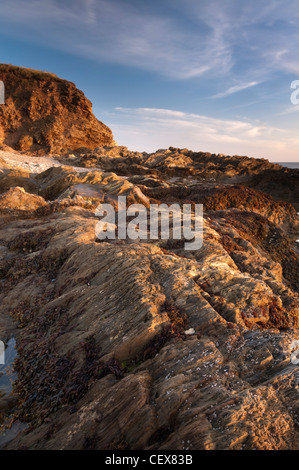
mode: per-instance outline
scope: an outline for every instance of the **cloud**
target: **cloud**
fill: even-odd
[[[170,123],[177,128],[185,126],[195,128],[201,130],[201,132],[208,132],[213,134],[217,134],[224,131],[227,135],[234,136],[241,134],[248,137],[256,136],[263,132],[269,135],[285,131],[269,126],[253,124],[249,122],[237,120],[226,120],[203,115],[168,109],[150,108],[132,108],[116,107],[115,110],[123,114],[130,116],[134,116],[145,121],[151,121],[160,124],[168,124]]]
[[[106,117],[112,126],[116,140],[123,145],[127,146],[133,150],[154,152],[157,148],[166,148],[174,146],[183,148],[187,147],[193,150],[201,150],[216,153],[236,154],[267,158],[282,162],[287,153],[289,161],[297,159],[297,154],[290,144],[293,138],[292,134],[286,130],[270,126],[264,123],[236,120],[226,120],[203,115],[168,109],[150,108],[129,108],[117,107],[114,112]]]
[[[62,2],[57,0],[11,0],[1,4],[1,29],[7,33],[15,35],[86,58],[139,68],[176,79],[189,79],[203,76],[212,77],[230,75],[240,78],[250,75],[249,83],[254,82],[278,70],[294,73],[299,72],[296,52],[299,46],[298,26],[299,16],[296,0],[287,0],[283,3],[274,0],[245,2],[237,0],[229,0],[225,2],[218,0],[173,0],[163,8],[156,2],[131,2],[127,0],[66,0]],[[236,86],[227,90],[226,95],[240,91]]]
[[[24,36],[28,39],[90,59],[135,67],[179,79],[196,77],[217,69],[226,70],[230,68],[231,53],[225,42],[219,40],[219,33],[212,29],[208,31],[190,30],[175,16],[162,15],[154,11],[145,11],[125,1],[109,0],[80,0],[60,2],[53,0],[12,0],[8,3],[1,6],[1,19],[7,33]]]
[[[222,98],[239,92],[255,86],[259,84],[261,82],[254,81],[253,82],[247,83],[241,85],[237,85],[229,88],[229,89],[224,92],[213,95],[212,98]]]
[[[281,116],[295,113],[299,111],[299,105],[292,105],[281,112],[276,114],[277,116]]]
[[[271,118],[290,101],[280,105],[285,97],[291,74],[299,75],[297,52],[299,48],[299,17],[298,0],[253,0],[249,2],[233,0],[171,0],[144,2],[133,0],[23,0],[11,0],[1,4],[1,33],[68,53],[81,58],[90,59],[101,65],[109,63],[118,66],[132,67],[152,74],[179,82],[172,85],[173,96],[162,97],[158,79],[155,104],[160,97],[161,108],[184,100],[182,95],[179,100],[175,94],[183,93],[187,100],[186,107],[199,106],[204,91],[214,98],[225,98],[250,88],[254,89],[256,95],[250,104],[242,100],[236,105],[223,109],[230,101],[209,101],[209,110],[205,113],[224,116],[232,113],[233,108],[256,105],[257,116],[266,115],[269,108],[272,113]],[[246,120],[224,120],[167,109],[128,109],[124,110],[118,109],[111,117],[111,126],[122,142],[139,142],[141,151],[144,143],[147,147],[172,145],[202,148],[223,153],[250,153],[257,156],[265,151],[278,157],[278,153],[290,154],[292,145],[294,159],[298,143],[293,140],[291,131],[282,131],[263,123]],[[295,108],[282,110],[281,115],[295,113]],[[153,92],[151,88],[143,103],[149,103]],[[188,80],[188,92],[179,83]],[[121,103],[130,103],[129,98],[124,97]],[[261,87],[256,87],[263,82],[263,96]],[[120,75],[118,83],[122,87]]]
[[[229,50],[232,58],[230,71],[233,76],[251,77],[260,79],[273,79],[273,75],[278,72],[299,74],[299,67],[297,53],[299,46],[299,37],[298,33],[299,19],[298,0],[286,0],[282,2],[275,0],[253,0],[249,2],[240,2],[240,0],[226,0],[225,2],[218,0],[184,0],[185,14],[194,21],[203,22],[215,31],[219,30],[219,38],[226,43],[226,49]],[[181,5],[181,0],[174,0],[177,5]]]

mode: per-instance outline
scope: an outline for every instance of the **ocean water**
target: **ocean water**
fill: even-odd
[[[274,162],[277,163],[283,166],[293,169],[299,169],[299,162]]]

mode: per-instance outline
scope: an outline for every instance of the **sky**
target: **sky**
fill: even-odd
[[[0,62],[52,72],[60,77],[74,82],[92,102],[94,114],[112,129],[116,142],[133,150],[150,152],[171,146],[231,155],[245,155],[277,161],[299,161],[299,104],[291,103],[291,95],[297,91],[291,88],[292,81],[299,80],[299,15],[298,0],[153,0],[0,0]]]

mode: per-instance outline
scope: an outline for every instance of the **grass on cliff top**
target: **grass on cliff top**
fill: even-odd
[[[32,79],[41,79],[50,78],[51,80],[60,81],[68,81],[61,78],[57,77],[57,75],[46,71],[42,71],[24,67],[21,67],[13,65],[1,63],[0,66],[0,73],[3,72],[9,72],[10,74],[20,76],[21,74],[23,78]]]

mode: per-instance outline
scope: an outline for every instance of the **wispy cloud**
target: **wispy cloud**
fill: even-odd
[[[231,52],[224,41],[220,40],[219,33],[214,29],[203,32],[186,29],[178,17],[162,15],[136,7],[129,3],[116,0],[76,0],[72,2],[59,2],[55,0],[12,0],[8,3],[1,6],[1,19],[6,25],[6,32],[12,31],[11,26],[15,24],[14,35],[20,34],[37,41],[87,58],[140,68],[179,79],[200,76],[208,72],[219,69],[224,71],[230,69]]]
[[[221,98],[226,97],[239,92],[255,86],[259,84],[261,82],[254,81],[253,82],[237,85],[231,87],[225,91],[212,96],[212,98]]]
[[[115,137],[133,150],[142,150],[153,151],[159,148],[166,148],[170,146],[187,147],[196,150],[201,150],[219,153],[247,155],[278,160],[282,153],[287,150],[290,161],[296,157],[289,148],[289,144],[292,134],[285,130],[271,126],[265,123],[236,120],[227,120],[169,109],[145,108],[128,108],[116,107],[114,115],[109,116],[114,128]],[[125,126],[118,124],[123,121],[127,122]]]
[[[276,114],[278,116],[282,116],[291,114],[296,113],[299,111],[299,105],[293,105],[285,109],[281,112]]]
[[[298,33],[299,19],[298,0],[286,0],[282,3],[276,0],[253,0],[249,2],[240,2],[240,0],[228,0],[224,2],[217,0],[184,0],[185,14],[194,21],[202,21],[214,31],[218,31],[218,38],[226,44],[226,49],[230,51],[231,57],[231,64],[230,73],[234,76],[250,76],[264,79],[273,78],[273,73],[282,72],[299,74],[299,64],[296,52],[299,47],[299,37]],[[181,0],[173,0],[177,5],[181,5]]]
[[[246,4],[237,0],[229,0],[225,2],[217,0],[174,0],[167,9],[160,9],[157,5],[133,3],[117,0],[78,0],[61,2],[57,0],[11,0],[1,4],[1,15],[2,29],[15,35],[21,35],[34,41],[45,44],[91,59],[136,67],[179,79],[188,79],[205,75],[213,77],[231,73],[236,76],[248,73],[254,77],[249,83],[257,81],[256,77],[275,70],[283,70],[295,73],[299,72],[299,65],[295,55],[299,45],[298,25],[299,19],[297,0],[287,0],[283,3],[272,0],[262,2],[255,0]],[[238,85],[227,90],[223,96],[240,91]],[[248,63],[244,63],[245,56]]]
[[[65,52],[84,59],[90,59],[103,66],[110,64],[127,67],[126,78],[137,69],[148,72],[150,87],[148,97],[145,84],[141,102],[146,105],[155,102],[162,108],[183,106],[184,99],[188,100],[185,108],[191,110],[205,109],[202,115],[164,109],[116,109],[111,124],[115,135],[121,137],[120,142],[140,142],[140,146],[169,145],[186,146],[227,153],[249,153],[256,156],[263,154],[278,157],[278,153],[289,153],[292,144],[294,156],[299,143],[293,139],[291,131],[282,131],[284,118],[277,117],[297,112],[294,107],[286,109],[289,103],[287,94],[291,77],[298,78],[299,72],[298,52],[299,48],[299,17],[298,0],[252,0],[248,2],[237,0],[168,0],[164,2],[140,2],[132,0],[21,0],[11,0],[1,4],[1,32],[36,44]],[[250,115],[263,116],[266,122],[234,120],[234,108],[250,106]],[[121,82],[123,69],[119,68],[120,74],[116,85],[125,93],[120,102],[125,105],[138,102],[136,96],[126,95],[127,88]],[[164,97],[165,84],[170,78],[172,94]],[[237,105],[229,97],[243,92]],[[250,102],[244,101],[250,88]],[[157,95],[153,93],[154,83],[157,84]],[[203,97],[214,97],[209,102]],[[186,85],[182,81],[188,81],[188,92]]]
[[[116,107],[115,110],[122,113],[133,116],[137,116],[143,120],[152,121],[169,124],[169,118],[172,124],[190,126],[217,134],[220,132],[224,132],[228,135],[236,137],[236,135],[242,133],[243,136],[251,137],[253,134],[258,135],[262,133],[266,133],[270,136],[279,131],[283,133],[286,131],[280,129],[262,124],[254,124],[247,121],[221,119],[203,115],[168,109],[152,108],[132,108]]]

